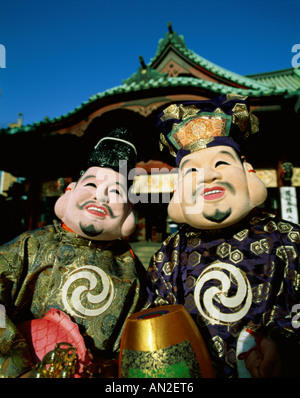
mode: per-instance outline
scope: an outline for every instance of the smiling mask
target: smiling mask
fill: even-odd
[[[168,208],[169,215],[176,223],[185,223],[200,229],[212,229],[223,228],[235,224],[249,214],[252,209],[266,201],[267,191],[264,184],[256,175],[251,164],[247,163],[241,155],[241,142],[250,135],[258,131],[258,119],[248,111],[247,97],[228,95],[223,95],[213,100],[192,102],[171,105],[160,114],[161,143],[169,148],[171,154],[175,156],[179,171],[178,188],[174,194]]]
[[[106,241],[116,239],[122,236],[128,236],[135,230],[135,218],[127,196],[129,182],[127,178],[129,171],[135,167],[136,159],[136,151],[135,147],[130,140],[130,133],[125,129],[118,129],[113,131],[110,135],[100,140],[94,149],[86,164],[86,168],[77,182],[73,182],[67,187],[66,191],[57,201],[55,205],[55,213],[62,222],[65,228],[83,237],[93,240],[102,240]]]

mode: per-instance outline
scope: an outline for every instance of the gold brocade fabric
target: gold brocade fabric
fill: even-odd
[[[184,120],[190,117],[195,116],[196,116],[199,111],[197,107],[193,105],[189,106],[185,106],[181,103],[178,107],[176,104],[173,104],[169,106],[163,111],[163,115],[164,114],[161,118],[162,121],[165,121],[169,119],[180,119]]]
[[[174,130],[169,138],[176,145],[178,149],[182,147],[184,148],[198,140],[217,137],[224,136],[228,135],[229,131],[230,123],[230,119],[227,115],[217,114],[214,115],[206,113],[202,113],[201,116],[188,119],[178,125]]]
[[[195,105],[173,104],[164,109],[159,119],[163,124],[171,121],[172,123],[169,133],[165,132],[166,138],[162,132],[160,135],[160,145],[161,151],[165,145],[169,149],[171,156],[176,156],[176,152],[181,148],[194,152],[206,148],[209,143],[213,141],[215,137],[231,136],[232,130],[234,126],[238,126],[239,134],[242,140],[246,139],[252,134],[259,132],[259,123],[258,119],[253,113],[249,112],[247,106],[244,102],[248,97],[235,94],[227,94],[220,104],[212,111],[203,111]],[[228,102],[233,100],[237,102],[230,111],[230,115],[224,111]],[[206,107],[204,102],[203,107]]]
[[[105,242],[90,241],[65,230],[55,221],[54,224],[35,231],[27,232],[0,248],[0,303],[4,305],[7,317],[5,327],[0,330],[0,377],[17,377],[32,367],[26,343],[18,331],[17,325],[25,320],[44,317],[51,307],[55,307],[67,313],[78,325],[87,347],[96,353],[105,352],[112,356],[118,351],[123,325],[127,316],[139,310],[142,303],[143,273],[144,269],[139,260],[133,258],[128,244],[120,240]]]

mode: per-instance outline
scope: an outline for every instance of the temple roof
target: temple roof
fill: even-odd
[[[288,69],[281,70],[270,72],[262,73],[258,74],[248,75],[248,77],[258,82],[270,87],[278,89],[286,89],[290,93],[300,92],[300,70],[295,68],[290,68]]]
[[[53,124],[54,130],[58,129],[61,122],[71,119],[80,112],[89,113],[89,109],[95,109],[95,105],[106,99],[112,101],[115,96],[123,96],[126,101],[130,95],[140,92],[145,94],[143,98],[147,98],[146,91],[172,87],[194,89],[214,95],[233,93],[256,98],[278,96],[285,98],[300,95],[300,72],[296,69],[288,69],[266,73],[244,76],[228,70],[209,61],[187,48],[184,37],[178,34],[170,27],[164,38],[159,40],[158,49],[148,65],[145,64],[142,57],[140,57],[141,65],[136,73],[125,79],[121,85],[96,94],[68,113],[52,119],[48,118],[30,125],[5,129],[0,130],[0,133],[13,134],[37,130]]]
[[[233,83],[242,88],[265,91],[266,95],[270,91],[270,87],[262,82],[258,82],[248,77],[237,74],[213,63],[187,48],[183,36],[176,33],[171,30],[171,32],[167,32],[164,39],[160,39],[157,51],[154,57],[149,64],[153,67],[159,62],[159,59],[166,56],[166,52],[174,50],[192,64],[199,67],[209,75],[219,78],[222,83]],[[224,86],[223,90],[225,90]]]

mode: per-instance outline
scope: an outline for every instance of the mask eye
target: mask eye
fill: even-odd
[[[219,167],[218,166],[224,165],[228,165],[230,164],[224,161],[219,161],[215,164],[215,168]]]
[[[196,168],[191,168],[187,170],[184,175],[185,176],[190,173],[196,172],[200,171]]]
[[[97,188],[96,184],[92,183],[86,183],[88,184],[84,185],[85,187],[90,186],[94,188]]]
[[[113,203],[121,203],[125,202],[125,200],[123,192],[116,188],[111,188],[108,193],[110,200]]]
[[[111,193],[116,193],[117,195],[121,195],[119,190],[115,189],[112,189],[108,192]]]

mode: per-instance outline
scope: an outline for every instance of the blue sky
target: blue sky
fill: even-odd
[[[168,21],[172,22],[173,28],[177,33],[183,35],[188,48],[207,59],[239,74],[251,74],[282,69],[291,68],[292,46],[300,41],[300,0],[294,0],[226,0],[154,0],[148,1],[136,0],[0,0],[0,44],[4,45],[6,50],[6,68],[0,68],[0,128],[8,127],[8,123],[16,122],[19,112],[24,113],[24,124],[30,124],[36,121],[43,120],[45,116],[52,118],[69,112],[93,95],[119,85],[127,78],[138,70],[140,54],[148,64],[158,48],[158,40],[166,34]]]

